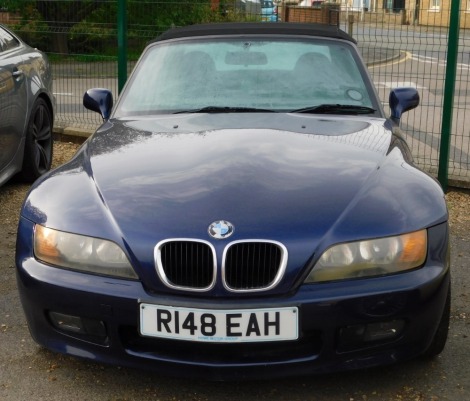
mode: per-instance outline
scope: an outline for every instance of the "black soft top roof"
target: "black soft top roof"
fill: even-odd
[[[323,24],[301,23],[289,23],[285,22],[269,23],[218,23],[194,25],[170,29],[154,40],[151,43],[170,39],[219,35],[261,34],[294,35],[316,36],[333,38],[347,40],[351,42],[356,43],[354,39],[345,32],[334,26]]]

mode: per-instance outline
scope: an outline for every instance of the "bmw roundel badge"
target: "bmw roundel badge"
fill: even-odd
[[[224,239],[229,237],[233,234],[234,230],[234,229],[233,225],[229,222],[224,220],[219,220],[210,224],[209,229],[208,227],[208,232],[210,236],[216,239]]]

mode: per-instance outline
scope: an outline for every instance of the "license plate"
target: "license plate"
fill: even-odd
[[[140,333],[145,336],[166,338],[180,340],[204,342],[225,342],[230,343],[241,342],[284,341],[298,339],[298,307],[281,308],[227,310],[212,310],[174,307],[141,303],[140,308]]]

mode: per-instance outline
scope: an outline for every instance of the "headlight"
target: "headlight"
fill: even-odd
[[[58,231],[38,225],[36,225],[34,235],[34,254],[37,259],[59,267],[104,275],[134,279],[138,278],[126,256],[120,247],[111,241]]]
[[[307,283],[386,275],[416,268],[424,264],[427,253],[427,230],[423,230],[398,236],[340,244],[326,250],[313,268],[305,281]]]

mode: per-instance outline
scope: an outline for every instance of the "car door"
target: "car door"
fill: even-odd
[[[22,55],[23,47],[19,41],[7,31],[0,26],[0,172],[13,160],[19,149],[26,123],[27,107],[27,93],[26,86]]]

